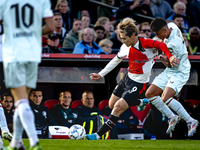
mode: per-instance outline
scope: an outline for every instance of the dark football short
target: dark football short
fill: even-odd
[[[139,83],[133,80],[128,77],[128,74],[126,74],[121,80],[118,85],[116,89],[113,92],[114,95],[122,98],[127,102],[129,106],[132,106],[137,105],[136,102],[136,100],[145,98],[145,93],[148,87],[149,87],[149,83]]]

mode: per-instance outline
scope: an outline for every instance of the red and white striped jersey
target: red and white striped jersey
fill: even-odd
[[[154,63],[154,59],[158,54],[158,50],[162,50],[167,56],[168,58],[172,56],[172,55],[169,51],[164,43],[156,41],[151,39],[147,39],[139,37],[139,39],[137,43],[132,47],[133,46],[127,47],[124,43],[121,47],[120,50],[115,58],[109,62],[105,68],[100,72],[98,73],[102,76],[106,75],[109,71],[110,71],[118,64],[119,64],[124,57],[127,56],[129,59],[128,76],[133,80],[140,83],[145,83],[149,82],[150,77],[151,73],[151,70],[155,62]]]

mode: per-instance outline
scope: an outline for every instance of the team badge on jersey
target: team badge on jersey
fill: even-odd
[[[172,48],[168,48],[171,54],[173,51],[173,49]]]

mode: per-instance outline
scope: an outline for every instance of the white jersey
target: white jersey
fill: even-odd
[[[4,35],[5,35],[2,48],[3,54],[3,61],[6,62],[14,62],[18,61],[23,62],[29,61],[30,62],[40,62],[41,60],[42,44],[42,19],[44,18],[48,18],[53,16],[53,14],[50,8],[51,8],[51,4],[49,0],[0,0],[0,20],[3,21],[4,31]]]
[[[2,36],[4,35],[0,35],[0,62],[2,62]],[[2,31],[2,26],[0,24],[0,34]]]
[[[183,40],[182,34],[178,27],[173,23],[168,23],[168,27],[172,29],[172,31],[168,39],[165,39],[164,42],[167,46],[169,50],[172,54],[173,55],[180,60],[180,65],[178,65],[178,67],[166,68],[166,71],[173,74],[174,73],[181,72],[185,74],[188,74],[190,72],[190,68],[191,66],[188,58],[188,54],[187,49],[185,45],[184,38]]]

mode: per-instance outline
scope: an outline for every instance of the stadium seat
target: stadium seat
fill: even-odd
[[[109,100],[103,100],[99,103],[98,107],[102,113],[102,109],[107,106],[108,106],[109,102]]]
[[[187,99],[183,102],[189,102],[189,104],[193,109],[200,104],[200,100],[192,99]]]
[[[150,103],[149,105],[148,103],[143,111],[138,111],[138,107],[137,109],[138,106],[132,106],[130,107],[133,113],[138,117],[139,121],[139,127],[137,128],[143,128],[143,125],[150,111],[151,107]]]
[[[55,105],[59,103],[59,100],[47,100],[44,102],[44,106],[47,106],[50,111],[53,107]]]
[[[76,100],[71,103],[71,108],[75,109],[77,107],[82,105],[82,101],[80,100]]]

